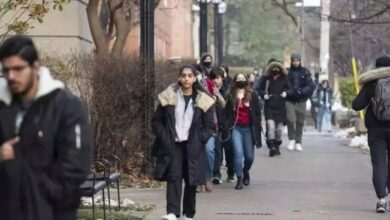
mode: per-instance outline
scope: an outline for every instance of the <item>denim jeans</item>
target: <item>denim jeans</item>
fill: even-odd
[[[253,163],[254,159],[254,145],[252,127],[250,126],[243,126],[237,125],[232,131],[232,143],[234,155],[234,165],[237,177],[242,177],[243,175],[243,170],[248,171],[249,171]],[[243,159],[244,161],[244,169],[243,166]]]
[[[319,132],[326,131],[331,131],[331,123],[332,111],[328,108],[324,106],[318,108],[317,121],[317,128]]]
[[[207,180],[211,180],[213,177],[214,163],[216,151],[215,137],[213,135],[208,141],[206,144],[207,160],[208,164],[207,165]]]

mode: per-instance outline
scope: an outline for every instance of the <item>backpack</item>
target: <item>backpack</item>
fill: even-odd
[[[390,77],[386,77],[388,78],[383,78],[378,80],[375,87],[375,93],[373,98],[372,99],[372,109],[375,116],[378,120],[383,121],[390,121]]]

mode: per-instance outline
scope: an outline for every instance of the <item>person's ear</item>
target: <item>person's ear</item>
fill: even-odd
[[[40,63],[38,60],[34,62],[32,66],[34,70],[38,71],[40,67]]]

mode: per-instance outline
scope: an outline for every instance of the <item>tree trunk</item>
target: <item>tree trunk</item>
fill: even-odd
[[[88,3],[86,10],[87,10],[87,15],[91,33],[94,42],[96,47],[96,52],[99,56],[103,56],[108,54],[109,50],[108,46],[108,42],[105,34],[101,27],[98,12],[99,0],[89,0]]]

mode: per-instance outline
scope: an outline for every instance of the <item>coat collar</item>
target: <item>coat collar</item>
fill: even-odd
[[[177,104],[177,91],[181,88],[176,84],[172,84],[166,89],[158,95],[158,100],[161,106],[165,107],[166,106],[176,106]],[[195,106],[199,107],[203,112],[205,112],[209,110],[215,103],[215,99],[206,93],[198,90],[197,92],[198,94],[195,101]]]
[[[380,68],[371,70],[364,73],[359,77],[359,82],[362,86],[363,85],[369,82],[374,81],[378,79],[390,77],[390,67],[386,67],[384,68]]]
[[[265,76],[269,76],[273,68],[276,68],[274,67],[281,69],[283,74],[285,75],[289,74],[288,73],[287,69],[283,66],[284,65],[278,62],[271,62],[267,67],[263,74]]]
[[[58,89],[63,89],[65,88],[64,84],[60,81],[54,79],[51,75],[49,69],[45,67],[41,67],[39,70],[39,79],[38,92],[35,98],[35,100],[36,100],[44,96],[49,94],[55,90]],[[12,95],[9,90],[6,80],[4,78],[0,78],[0,102],[2,102],[6,104],[6,105],[10,105],[12,101]]]

